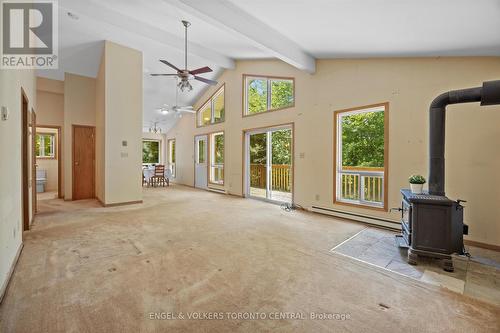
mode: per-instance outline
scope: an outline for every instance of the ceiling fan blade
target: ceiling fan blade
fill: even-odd
[[[196,113],[196,111],[190,109],[178,108],[177,111],[182,112],[192,113]]]
[[[206,66],[205,67],[199,68],[188,72],[193,75],[204,73],[211,72],[212,72],[212,69],[210,67]]]
[[[164,74],[163,74],[154,73],[149,75],[153,76],[179,76],[176,74]]]
[[[217,85],[218,83],[218,82],[213,80],[202,78],[203,77],[194,76],[194,80],[195,79],[199,81],[203,82],[210,85]]]
[[[174,65],[165,60],[159,60],[159,61],[168,66],[176,70],[177,71],[182,71]]]
[[[179,108],[188,109],[193,109],[193,106],[178,106]]]

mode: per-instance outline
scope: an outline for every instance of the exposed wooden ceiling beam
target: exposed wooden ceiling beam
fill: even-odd
[[[309,73],[315,73],[315,58],[303,51],[299,46],[289,39],[227,0],[163,0],[166,2],[188,13],[199,17],[214,25],[233,32],[242,37],[242,36],[249,40],[253,45],[294,66]]]

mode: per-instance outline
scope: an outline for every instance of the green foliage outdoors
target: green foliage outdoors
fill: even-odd
[[[290,165],[292,156],[291,157],[292,134],[290,129],[274,131],[272,134],[272,164],[279,165]],[[250,164],[266,164],[266,133],[262,133],[260,134],[255,134],[250,136]]]
[[[419,175],[411,175],[409,178],[409,183],[414,184],[424,184],[426,183],[426,179],[423,176]]]
[[[143,156],[143,163],[159,163],[159,142],[157,141],[143,141],[143,150],[142,148]]]
[[[177,141],[173,140],[171,142],[171,163],[175,163],[176,159],[176,142]]]
[[[249,114],[253,114],[267,111],[273,109],[281,108],[292,105],[294,97],[293,88],[293,82],[290,80],[277,80],[257,79],[249,80],[248,93],[248,110]],[[268,105],[268,84],[271,83],[271,105]]]
[[[35,152],[37,157],[52,157],[54,156],[52,152],[55,138],[55,135],[51,134],[36,134],[35,137]]]
[[[214,157],[215,163],[216,164],[223,164],[224,162],[224,135],[215,135],[214,140],[215,150],[214,148],[215,159]]]
[[[249,82],[248,93],[248,110],[249,114],[253,114],[263,112],[267,110],[267,80],[254,79]]]
[[[289,106],[293,104],[293,82],[290,80],[277,80],[275,81],[271,81],[271,109],[283,108],[284,107]]]
[[[355,114],[342,117],[342,165],[356,167],[384,167],[384,112],[366,112],[368,113]]]

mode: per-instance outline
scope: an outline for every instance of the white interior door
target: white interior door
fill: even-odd
[[[208,168],[207,159],[207,144],[208,142],[206,134],[202,136],[196,136],[195,139],[195,187],[203,189],[207,189],[207,179],[208,171],[207,166]]]

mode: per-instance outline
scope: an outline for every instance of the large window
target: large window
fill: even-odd
[[[225,133],[221,132],[210,134],[210,152],[209,156],[210,162],[210,175],[209,182],[213,184],[222,185],[224,184],[224,134]]]
[[[388,115],[388,104],[384,103],[365,107],[339,111],[335,111],[335,166],[336,170],[335,193],[335,202],[341,203],[357,204],[386,209],[387,197],[387,181],[386,168],[388,157],[386,146],[388,137],[387,133]]]
[[[142,160],[143,164],[159,164],[160,162],[160,147],[161,145],[159,140],[148,140],[144,139],[142,142],[143,146],[142,150],[143,154]]]
[[[204,126],[217,123],[223,122],[225,118],[225,100],[224,85],[216,91],[200,108],[197,113],[197,126]]]
[[[294,78],[267,77],[243,75],[244,89],[244,115],[251,115],[276,110],[292,107],[294,106]]]
[[[35,153],[37,158],[56,158],[56,133],[37,133],[35,137]]]
[[[169,139],[168,142],[169,152],[168,157],[169,155],[168,162],[168,167],[170,170],[173,178],[177,177],[176,176],[176,143],[175,139]]]

